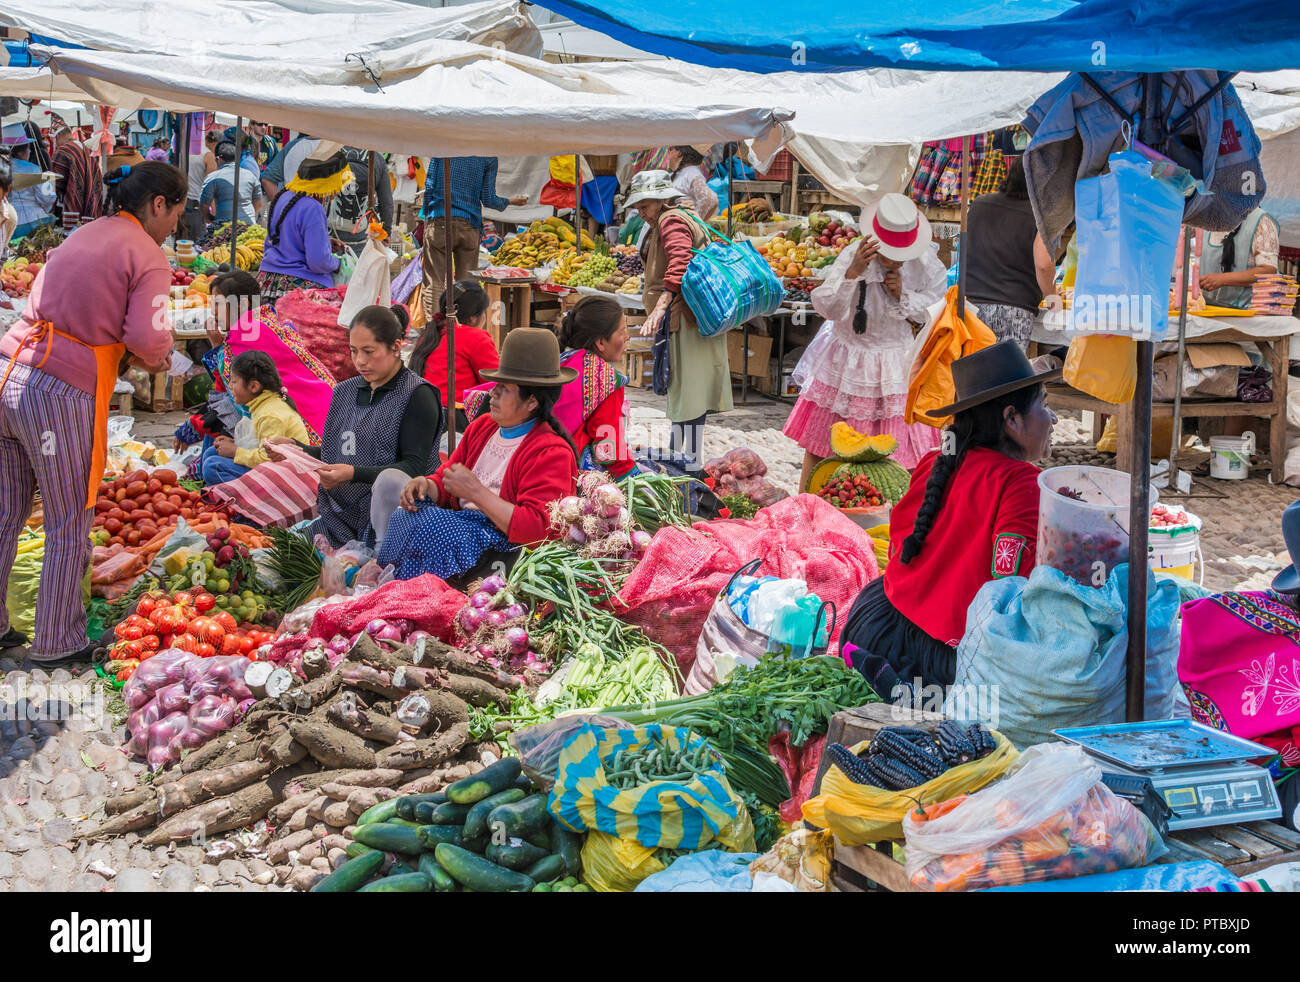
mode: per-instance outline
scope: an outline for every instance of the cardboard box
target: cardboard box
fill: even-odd
[[[749,337],[748,364],[748,375],[752,378],[762,380],[768,379],[773,343],[773,338],[751,333]],[[743,330],[733,330],[726,333],[729,365],[731,374],[738,379],[745,370],[745,340]]]
[[[170,376],[162,371],[151,376],[149,386],[149,398],[143,408],[156,413],[169,412],[185,408],[183,392],[184,380],[181,376]]]
[[[1181,381],[1183,398],[1237,400],[1238,376],[1241,368],[1250,368],[1251,362],[1245,351],[1236,343],[1187,344],[1183,377]],[[1164,354],[1155,361],[1153,369],[1153,399],[1160,401],[1172,401],[1175,393],[1175,375],[1177,371],[1177,355]]]

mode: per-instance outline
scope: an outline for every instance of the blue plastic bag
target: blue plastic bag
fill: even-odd
[[[749,242],[735,243],[696,220],[700,226],[724,241],[710,243],[703,249],[696,249],[683,277],[681,294],[695,318],[702,337],[712,337],[740,326],[753,318],[774,313],[780,306],[784,296],[784,288],[773,270]]]
[[[759,857],[759,853],[732,853],[713,849],[680,857],[667,868],[644,879],[637,886],[634,892],[750,892],[753,887],[753,878],[749,870],[749,864]]]
[[[1079,258],[1074,290],[1071,328],[1074,333],[1124,335],[1138,340],[1163,339],[1168,327],[1169,290],[1183,213],[1183,197],[1168,183],[1151,176],[1151,163],[1133,150],[1110,155],[1108,173],[1075,182],[1075,210]]]
[[[1004,734],[1019,748],[1055,740],[1052,729],[1124,721],[1127,630],[1128,564],[1116,566],[1102,587],[1083,586],[1054,568],[1036,565],[1029,577],[1009,577],[985,583],[969,608],[966,631],[957,649],[954,685],[945,697],[944,711],[961,721],[982,721]],[[1147,666],[1145,719],[1172,718],[1178,689],[1176,667],[1179,648],[1179,590],[1171,580],[1159,580],[1147,569]]]
[[[1221,865],[1208,861],[1193,861],[1181,863],[1162,864],[1101,874],[1031,883],[1007,887],[996,887],[980,892],[1055,892],[1190,891],[1234,881],[1238,878]]]

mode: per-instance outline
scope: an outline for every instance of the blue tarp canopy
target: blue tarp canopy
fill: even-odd
[[[791,71],[820,72],[881,67],[931,70],[1110,71],[1152,72],[1195,69],[1266,71],[1300,67],[1300,4],[1293,0],[1163,0],[899,0],[878,4],[825,0],[709,0],[697,3],[650,3],[638,0],[541,0],[540,5],[636,48],[706,66],[764,72]]]

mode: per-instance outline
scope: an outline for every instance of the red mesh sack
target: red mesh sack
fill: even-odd
[[[837,654],[839,630],[861,588],[879,576],[872,541],[861,528],[820,497],[805,494],[785,499],[759,511],[753,519],[697,523],[690,529],[667,527],[656,533],[644,555],[624,584],[620,597],[627,610],[620,608],[620,618],[643,630],[649,638],[671,650],[685,676],[695,660],[697,640],[714,601],[734,572],[751,559],[762,559],[758,574],[801,579],[824,601],[834,603],[838,615],[827,654]]]
[[[337,324],[346,287],[292,290],[277,302],[275,312],[281,323],[290,323],[299,333],[313,354],[330,369],[337,382],[359,375],[351,360],[347,328]]]
[[[410,621],[413,629],[423,630],[445,642],[452,641],[454,616],[468,603],[468,598],[433,574],[424,574],[409,580],[393,580],[357,598],[323,607],[315,614],[309,633],[311,637],[328,639],[339,633],[350,637],[376,618],[390,619],[402,618]]]

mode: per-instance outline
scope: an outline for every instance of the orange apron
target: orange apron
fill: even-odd
[[[104,345],[92,345],[58,330],[48,321],[38,321],[31,329],[15,351],[0,383],[0,391],[4,388],[22,350],[27,347],[35,348],[43,342],[46,346],[44,354],[34,368],[41,369],[49,356],[55,335],[89,348],[96,361],[96,380],[94,396],[94,420],[92,434],[92,450],[87,491],[86,508],[92,508],[99,495],[99,487],[106,469],[107,451],[107,422],[109,407],[118,375],[118,367],[127,350],[124,342]]]

